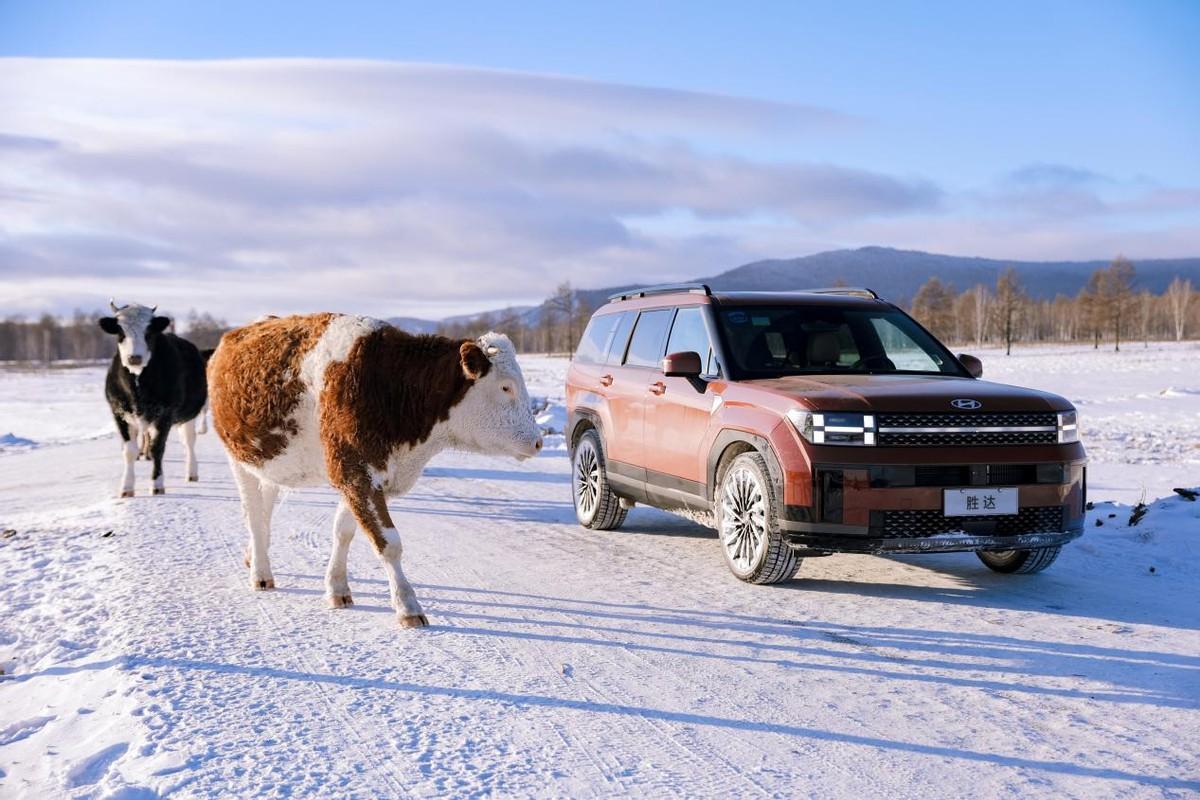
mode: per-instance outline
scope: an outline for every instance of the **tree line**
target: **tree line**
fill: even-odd
[[[1059,295],[1052,299],[1030,298],[1013,267],[1002,271],[994,286],[977,284],[959,293],[953,285],[931,276],[918,290],[910,307],[914,317],[944,341],[959,344],[1003,344],[1009,353],[1016,342],[1091,342],[1095,348],[1110,342],[1116,351],[1129,341],[1182,340],[1200,333],[1200,302],[1190,280],[1176,277],[1161,295],[1137,287],[1135,264],[1120,256],[1107,267],[1095,270],[1075,296]]]
[[[1137,288],[1136,267],[1130,260],[1118,256],[1108,267],[1096,270],[1074,296],[1060,295],[1052,299],[1031,298],[1013,267],[1002,271],[994,285],[977,284],[961,291],[934,275],[919,287],[908,310],[943,341],[951,344],[1004,345],[1009,352],[1016,343],[1090,341],[1095,348],[1110,343],[1116,350],[1129,341],[1178,340],[1200,336],[1200,294],[1190,281],[1177,276],[1161,295]],[[571,353],[597,304],[595,293],[581,292],[564,282],[536,309],[507,309],[439,325],[438,333],[455,338],[471,338],[491,329],[508,333],[520,353]],[[0,361],[37,362],[107,359],[115,352],[114,339],[100,330],[96,321],[107,313],[77,311],[67,319],[45,314],[33,322],[15,316],[0,321]],[[225,321],[193,310],[184,316],[181,333],[202,349],[214,347],[229,327]]]
[[[98,327],[98,320],[104,316],[111,316],[111,312],[77,310],[68,318],[59,318],[46,313],[33,322],[16,316],[0,320],[0,361],[35,362],[46,363],[58,361],[88,361],[111,358],[115,351],[115,337],[105,333]],[[201,313],[192,310],[184,317],[182,334],[201,349],[215,347],[221,336],[230,326],[223,320],[215,318],[207,312]],[[162,315],[177,319],[169,311],[162,311]],[[179,333],[173,321],[170,331]]]

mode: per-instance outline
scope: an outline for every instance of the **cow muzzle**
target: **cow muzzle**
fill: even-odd
[[[517,459],[522,461],[534,457],[539,454],[543,447],[543,439],[539,434],[535,439],[522,443],[516,455]]]

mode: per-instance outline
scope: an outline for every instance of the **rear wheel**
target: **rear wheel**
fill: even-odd
[[[1027,574],[1040,572],[1050,566],[1056,559],[1061,551],[1061,546],[1021,550],[995,551],[991,552],[980,551],[976,554],[982,562],[992,570],[1000,573],[1017,574]]]
[[[626,518],[627,510],[621,506],[618,498],[612,491],[608,481],[604,456],[598,432],[592,429],[585,432],[576,445],[573,460],[573,497],[577,518],[580,524],[590,529],[609,530],[619,528]]]
[[[763,456],[756,452],[746,452],[737,456],[723,475],[716,499],[717,524],[724,555],[731,572],[742,581],[759,584],[777,583],[791,578],[800,566],[802,560],[788,544],[778,526],[776,492]]]

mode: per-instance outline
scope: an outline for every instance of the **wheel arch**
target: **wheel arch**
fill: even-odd
[[[723,429],[717,436],[711,446],[707,462],[706,476],[708,501],[714,502],[719,483],[732,461],[739,455],[746,452],[757,452],[762,455],[767,464],[771,479],[775,484],[779,497],[783,498],[784,482],[784,475],[778,459],[770,443],[765,437],[746,431],[735,429]]]
[[[575,448],[583,434],[588,430],[595,429],[600,436],[602,446],[604,437],[602,424],[598,413],[590,409],[577,409],[572,412],[568,427],[567,447],[569,455],[573,456]]]

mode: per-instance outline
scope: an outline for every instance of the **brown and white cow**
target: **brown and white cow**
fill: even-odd
[[[332,551],[326,576],[327,598],[334,608],[352,605],[346,570],[347,552],[357,524],[368,535],[385,567],[393,604],[403,627],[417,627],[429,624],[401,567],[401,540],[387,509],[386,498],[408,492],[431,457],[447,447],[524,458],[536,455],[542,445],[513,346],[506,336],[492,332],[476,340],[454,340],[438,336],[413,336],[377,319],[325,313],[263,320],[225,334],[210,363],[210,404],[214,427],[227,448],[250,535],[248,559],[254,589],[275,588],[268,555],[271,518],[279,488],[330,484],[343,495],[334,518]]]

